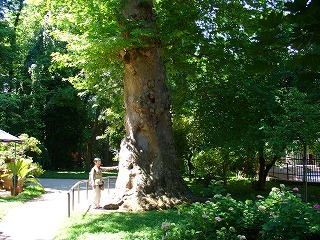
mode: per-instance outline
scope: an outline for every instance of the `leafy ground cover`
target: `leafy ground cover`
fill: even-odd
[[[261,195],[267,197],[272,189],[275,187],[279,187],[280,184],[284,184],[289,187],[293,188],[298,187],[302,198],[305,190],[302,182],[297,182],[275,181],[266,181],[266,191],[260,191],[253,189],[251,179],[246,178],[240,179],[235,178],[231,176],[225,188],[225,192],[230,193],[233,197],[235,199],[240,201],[244,201],[248,199],[254,199],[256,195]],[[193,183],[188,185],[194,194],[200,197],[202,196],[207,197],[212,197],[215,191],[217,191],[217,186],[211,185],[207,186],[200,184],[193,184]],[[307,187],[307,199],[310,204],[315,204],[320,202],[320,183],[314,184],[309,183]]]
[[[44,189],[42,187],[38,186],[28,186],[26,187],[25,187],[23,192],[18,195],[14,197],[12,196],[0,197],[0,221],[7,213],[7,212],[13,208],[18,206],[23,203],[33,199],[40,196],[44,193]]]
[[[217,182],[208,186],[189,184],[192,191],[200,196],[204,196],[209,200],[202,203],[198,202],[191,205],[180,206],[173,210],[161,211],[153,211],[141,213],[121,213],[113,212],[105,214],[73,214],[58,233],[56,239],[148,239],[223,239],[227,240],[234,239],[306,239],[318,239],[320,235],[320,227],[319,223],[320,215],[320,205],[319,186],[308,186],[308,194],[309,204],[305,204],[301,197],[303,190],[302,185],[290,183],[286,185],[278,182],[268,182],[266,191],[253,191],[251,182],[247,179],[237,180],[231,178],[226,188]]]
[[[256,195],[254,199],[248,199],[244,201],[235,200],[230,193],[226,193],[219,185],[216,192],[212,198],[203,203],[196,202],[188,206],[178,206],[179,214],[183,215],[184,219],[178,222],[165,222],[162,224],[163,234],[163,239],[171,240],[175,239],[224,239],[269,240],[277,239],[281,240],[294,239],[320,239],[320,204],[313,205],[307,204],[302,201],[300,191],[298,187],[290,188],[281,183],[278,187],[273,187],[267,196]]]

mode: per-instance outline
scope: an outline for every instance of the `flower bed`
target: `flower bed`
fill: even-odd
[[[255,239],[262,239],[266,240],[270,239],[320,239],[320,228],[319,224],[320,214],[320,205],[311,206],[302,202],[298,188],[290,189],[281,184],[279,188],[273,188],[268,197],[264,198],[261,194],[257,196],[255,201],[247,200],[243,202],[234,200],[230,194],[223,195],[218,193],[211,199],[204,203],[194,203],[188,206],[179,207],[177,214],[181,216],[182,220],[178,223],[163,222],[162,226],[163,234],[163,239],[240,239],[244,240]]]

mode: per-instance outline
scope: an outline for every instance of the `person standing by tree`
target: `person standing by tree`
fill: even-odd
[[[95,166],[91,169],[89,176],[89,182],[93,189],[93,200],[92,205],[94,209],[99,209],[101,208],[100,204],[101,196],[101,192],[104,188],[104,181],[102,175],[102,171],[115,170],[119,169],[117,168],[119,167],[101,167],[101,159],[99,158],[94,158],[93,163],[94,161]]]

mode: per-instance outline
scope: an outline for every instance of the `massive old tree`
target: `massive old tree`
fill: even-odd
[[[186,186],[179,174],[177,159],[173,141],[168,90],[165,81],[166,77],[166,73],[160,52],[160,42],[155,36],[142,38],[146,46],[135,48],[122,49],[121,53],[122,59],[125,65],[124,86],[124,99],[126,111],[125,122],[126,132],[126,136],[122,141],[120,153],[119,173],[116,187],[120,198],[124,201],[123,206],[132,210],[159,208],[168,207],[186,194]],[[152,0],[147,1],[129,0],[126,3],[122,13],[127,22],[141,24],[144,30],[156,28],[154,21],[155,17],[153,7]],[[130,37],[131,32],[127,32],[127,37]]]
[[[69,42],[69,49],[79,55],[75,57],[60,57],[73,65],[78,61],[78,67],[83,69],[78,76],[78,81],[97,82],[101,81],[112,82],[117,76],[112,74],[113,70],[119,66],[119,59],[122,63],[123,69],[124,89],[125,122],[126,135],[121,144],[119,159],[119,173],[116,185],[117,193],[115,200],[122,208],[134,211],[167,208],[172,206],[184,199],[187,191],[187,187],[179,173],[179,164],[174,145],[172,133],[172,127],[168,89],[166,85],[166,72],[161,55],[161,43],[156,22],[155,8],[152,0],[128,0],[124,1],[79,1],[75,3],[69,3],[62,1],[49,2],[54,15],[60,24],[57,29],[66,30],[56,35],[63,38],[73,33],[73,39],[66,37]],[[99,90],[108,94],[107,83],[105,88]]]

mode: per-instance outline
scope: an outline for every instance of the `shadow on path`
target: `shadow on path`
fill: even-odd
[[[10,210],[0,223],[0,240],[51,240],[55,238],[55,233],[59,226],[67,216],[67,191],[79,180],[75,179],[39,179],[46,191],[46,193],[32,201],[30,201]]]

